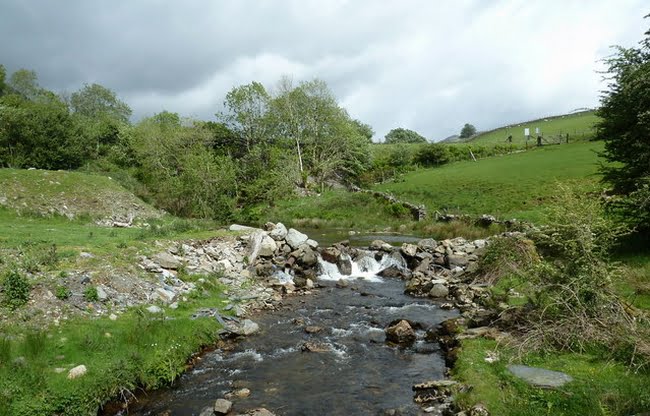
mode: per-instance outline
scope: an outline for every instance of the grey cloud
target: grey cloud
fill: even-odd
[[[342,0],[139,1],[68,0],[64,2],[4,0],[0,7],[0,60],[10,71],[23,67],[36,70],[43,85],[56,91],[73,91],[84,83],[97,82],[113,89],[133,107],[136,118],[164,109],[202,118],[213,118],[229,88],[255,79],[270,87],[284,74],[292,74],[296,80],[324,78],[351,115],[373,125],[380,139],[389,129],[400,126],[413,129],[434,140],[457,132],[468,121],[483,129],[536,116],[565,112],[574,108],[598,105],[598,90],[603,87],[596,70],[612,44],[635,45],[648,25],[641,0],[591,2],[588,8],[580,1],[531,2],[522,0],[496,2],[472,1],[459,2]]]

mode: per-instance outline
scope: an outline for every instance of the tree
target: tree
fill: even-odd
[[[650,29],[645,33],[646,38],[640,42],[640,47],[628,49],[618,46],[615,54],[606,60],[608,67],[608,88],[601,97],[601,105],[596,114],[601,118],[597,125],[596,139],[605,141],[605,151],[601,154],[611,163],[603,168],[604,179],[612,185],[615,193],[621,196],[613,205],[650,228],[650,219],[646,214],[645,219],[635,215],[634,200],[641,194],[646,194],[647,185],[650,180]]]
[[[266,120],[270,97],[263,85],[254,81],[249,84],[233,88],[226,96],[224,104],[228,112],[223,113],[217,113],[216,116],[231,130],[240,136],[243,140],[247,151],[250,151],[253,146],[266,140],[268,135],[268,126]]]
[[[1,64],[0,65],[0,96],[4,95],[5,94],[7,89],[6,80],[6,71],[5,67]]]
[[[132,113],[131,108],[124,102],[118,99],[115,93],[111,90],[98,84],[94,83],[90,85],[86,84],[78,91],[71,94],[70,99],[71,110],[75,113],[93,119],[109,118],[127,124]]]
[[[397,128],[390,131],[385,137],[385,143],[389,144],[406,143],[425,143],[427,142],[426,138],[425,138],[416,132],[408,129],[401,128]]]
[[[477,132],[476,127],[471,124],[466,123],[461,130],[459,137],[462,138],[468,138],[476,134]]]
[[[12,74],[9,81],[9,86],[15,94],[17,94],[28,100],[33,101],[41,97],[45,90],[38,85],[37,75],[35,71],[24,69],[19,69]]]
[[[355,119],[356,120],[352,120],[352,122],[356,128],[359,133],[360,134],[364,137],[366,138],[369,143],[372,143],[372,137],[373,137],[375,133],[371,126],[360,121]]]

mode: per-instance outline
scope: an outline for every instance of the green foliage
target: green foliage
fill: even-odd
[[[123,123],[127,123],[132,112],[127,104],[119,100],[114,92],[109,89],[98,84],[94,83],[90,85],[86,84],[78,91],[71,94],[70,99],[70,106],[73,112],[90,119],[98,119],[107,118],[118,121]]]
[[[2,283],[3,287],[3,303],[8,307],[13,310],[27,303],[31,289],[31,285],[25,276],[17,270],[8,270],[4,275]]]
[[[70,290],[70,289],[63,285],[58,285],[55,289],[55,296],[60,300],[64,300],[68,299],[71,295],[72,294]]]
[[[83,160],[83,156],[86,152],[75,133],[75,126],[65,104],[52,95],[46,100],[31,101],[16,95],[8,95],[0,98],[0,156],[0,167],[34,167],[48,169],[67,169],[79,167]]]
[[[597,126],[597,138],[605,141],[604,157],[610,162],[615,162],[604,167],[604,179],[614,186],[615,192],[631,199],[615,206],[622,211],[623,216],[634,219],[641,227],[650,228],[650,217],[647,210],[634,209],[639,196],[647,195],[647,186],[650,175],[650,104],[650,30],[639,48],[627,48],[617,47],[615,55],[606,60],[610,83],[601,100],[601,106],[597,113],[601,119]]]
[[[507,237],[500,236],[492,238],[483,255],[481,256],[478,270],[476,271],[477,279],[482,282],[494,285],[503,277],[513,276],[518,277],[525,276],[531,269],[539,264],[540,259],[535,246],[532,241],[522,236],[517,236]]]
[[[437,166],[448,163],[451,159],[450,147],[444,144],[432,143],[421,148],[416,155],[417,162],[423,166],[428,167]]]
[[[83,294],[86,301],[93,302],[98,300],[98,292],[96,287],[94,286],[89,286],[84,290]]]
[[[471,124],[466,123],[461,130],[459,137],[464,139],[468,138],[476,134],[477,132],[476,127]]]
[[[422,136],[413,130],[401,128],[391,129],[391,131],[385,135],[385,144],[410,143],[425,143],[428,141]]]

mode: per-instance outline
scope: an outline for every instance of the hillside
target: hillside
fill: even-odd
[[[56,214],[70,218],[87,217],[97,220],[109,220],[128,223],[135,219],[157,218],[163,214],[135,196],[109,177],[78,172],[12,169],[0,169],[0,205],[20,212],[44,215]]]
[[[548,146],[526,152],[497,157],[482,159],[477,162],[459,162],[432,169],[421,170],[405,175],[401,181],[377,186],[376,189],[389,192],[400,198],[414,203],[425,204],[430,211],[448,211],[479,215],[490,214],[506,218],[513,217],[530,220],[543,220],[542,209],[553,195],[557,182],[569,182],[580,185],[584,193],[597,189],[598,180],[596,151],[602,150],[602,143],[594,142],[583,143],[558,146]]]
[[[508,136],[512,135],[514,144],[525,144],[524,131],[525,128],[529,128],[531,136],[535,136],[535,130],[538,126],[545,140],[556,142],[559,135],[565,136],[569,133],[569,140],[580,140],[591,138],[594,133],[594,126],[598,119],[594,111],[585,111],[576,113],[543,118],[509,125],[478,134],[464,143],[478,144],[479,145],[494,144],[502,144],[507,143]]]

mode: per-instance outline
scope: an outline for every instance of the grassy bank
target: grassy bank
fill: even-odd
[[[112,320],[107,317],[111,310],[100,317],[94,317],[97,300],[89,296],[82,312],[65,299],[66,288],[60,284],[73,276],[76,271],[92,274],[93,284],[121,275],[136,279],[149,279],[146,273],[137,267],[137,256],[160,250],[157,241],[224,236],[227,232],[216,230],[214,223],[169,218],[156,221],[147,229],[99,227],[80,219],[72,220],[56,215],[45,217],[22,214],[5,208],[0,210],[0,278],[4,278],[10,270],[18,269],[34,290],[47,291],[60,298],[50,300],[67,318],[58,321],[27,304],[13,310],[7,302],[0,305],[0,415],[95,415],[98,407],[111,397],[128,398],[137,388],[155,388],[171,382],[184,370],[189,357],[203,346],[214,343],[219,325],[213,318],[192,319],[191,315],[200,307],[224,307],[226,300],[216,275],[192,276],[200,288],[175,310],[161,306],[163,313],[150,313],[142,307],[133,308]],[[88,373],[79,379],[68,380],[69,369],[84,364]],[[89,253],[93,256],[80,256],[81,252]],[[196,281],[200,276],[204,279],[203,283]],[[0,297],[5,300],[6,291]]]
[[[437,168],[420,170],[406,175],[398,182],[378,185],[376,189],[394,194],[399,198],[418,204],[424,204],[430,212],[445,211],[478,215],[491,214],[503,218],[515,218],[537,222],[542,222],[544,218],[543,210],[555,191],[558,182],[571,183],[582,190],[585,194],[599,190],[598,159],[597,152],[603,149],[602,143],[589,142],[558,146],[547,146],[527,152],[479,160],[478,162],[459,162]]]
[[[587,415],[602,416],[616,415],[625,416],[639,414],[650,409],[650,373],[635,374],[622,364],[605,360],[597,354],[555,353],[546,355],[534,354],[525,354],[521,357],[518,351],[499,345],[495,341],[483,339],[463,341],[456,366],[453,371],[453,377],[459,381],[472,385],[472,389],[457,396],[459,403],[465,406],[471,406],[481,402],[493,415],[506,416],[528,416],[550,415],[561,416]],[[514,376],[505,367],[510,361],[567,373],[575,379],[561,388],[553,390],[543,389],[530,386]],[[498,356],[498,362],[488,362],[485,358]]]
[[[141,308],[134,309],[113,321],[106,317],[93,319],[77,318],[63,324],[45,329],[30,329],[18,324],[5,324],[0,327],[3,336],[0,340],[0,415],[94,415],[102,404],[112,398],[129,399],[138,388],[153,389],[170,383],[185,370],[188,359],[203,346],[214,343],[219,325],[213,318],[190,319],[191,315],[197,307],[223,306],[221,289],[214,283],[206,285],[206,292],[190,303],[185,303],[176,310],[165,310],[164,314],[152,314]],[[78,379],[68,379],[68,369],[84,364],[88,373]]]

